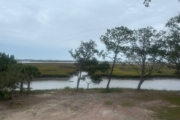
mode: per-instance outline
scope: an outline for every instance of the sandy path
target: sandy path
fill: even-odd
[[[29,96],[29,97],[22,100],[19,98],[15,99],[15,103],[18,105],[14,107],[16,108],[9,107],[9,103],[4,102],[0,102],[0,120],[154,120],[156,119],[152,117],[152,111],[147,110],[144,106],[146,106],[146,103],[140,104],[135,105],[131,106],[125,106],[121,105],[122,102],[127,101],[132,101],[131,95],[132,97],[134,93],[130,92],[116,93],[92,93],[94,92],[82,93],[70,92],[66,93],[58,92],[54,92],[52,93],[44,94]]]

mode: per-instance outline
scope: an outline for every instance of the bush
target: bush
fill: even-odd
[[[0,91],[0,100],[10,100],[11,98],[11,93],[6,91]]]

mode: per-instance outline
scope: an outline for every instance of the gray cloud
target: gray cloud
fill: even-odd
[[[11,0],[0,0],[0,44],[6,45],[6,47],[4,46],[2,50],[4,52],[9,52],[14,54],[20,58],[26,57],[25,54],[20,52],[24,47],[25,45],[28,50],[29,58],[42,59],[46,59],[49,55],[49,59],[61,59],[61,57],[53,57],[55,56],[67,56],[62,59],[70,59],[70,55],[64,55],[65,53],[68,54],[68,50],[73,49],[78,47],[81,41],[87,41],[90,39],[96,40],[97,43],[100,49],[104,49],[104,45],[100,42],[99,37],[105,33],[107,28],[109,29],[120,26],[126,26],[132,29],[136,29],[149,26],[152,26],[157,29],[163,29],[164,25],[169,18],[177,15],[180,10],[180,4],[176,0],[172,1],[167,0],[159,1],[152,1],[149,8],[145,8],[142,1],[122,0],[55,0],[17,0],[19,1]],[[38,49],[41,48],[43,51],[39,51],[38,58],[34,50],[31,55],[31,49]],[[52,52],[54,56],[47,54],[39,54],[44,51]],[[14,50],[16,48],[18,52]],[[63,55],[60,55],[61,51]]]

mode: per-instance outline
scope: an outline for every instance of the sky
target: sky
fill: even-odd
[[[158,30],[163,30],[166,22],[172,17],[177,16],[180,12],[180,2],[177,0],[154,0],[150,3],[150,7],[145,7],[143,4],[143,0],[0,0],[0,52],[4,52],[7,54],[14,55],[16,59],[59,60],[74,60],[71,56],[68,51],[79,47],[81,40],[85,42],[90,40],[94,40],[98,46],[98,50],[106,50],[105,46],[100,40],[100,36],[106,33],[107,29],[111,29],[116,27],[125,26],[132,30],[146,27],[151,26]]]

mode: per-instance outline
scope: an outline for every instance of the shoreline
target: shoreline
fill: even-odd
[[[68,77],[62,76],[52,76],[50,77],[43,77],[35,78],[31,81],[36,81],[49,80],[53,80],[51,79],[56,80],[65,81],[69,81],[71,77],[74,77],[72,76],[66,76]],[[171,78],[178,79],[180,80],[178,77],[172,76],[153,76],[146,79],[147,80],[153,80],[155,78],[168,79],[168,78],[173,79]],[[130,76],[124,77],[119,77],[113,76],[112,79],[116,79],[125,80],[130,79],[135,80],[139,80],[140,77],[128,77]],[[106,76],[102,76],[103,79],[108,79],[108,77]]]

